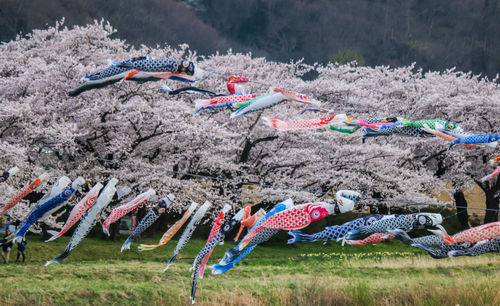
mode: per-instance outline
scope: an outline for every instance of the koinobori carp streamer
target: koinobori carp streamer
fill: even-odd
[[[157,193],[152,189],[150,189],[145,192],[139,195],[131,201],[113,209],[107,219],[103,222],[102,227],[105,234],[109,236],[109,228],[111,224],[117,221],[130,212],[136,209],[141,205],[147,201]]]
[[[214,238],[207,244],[205,246],[199,253],[195,259],[193,266],[198,262],[216,246],[224,242],[224,239],[227,233],[229,233],[241,220],[244,214],[244,209],[240,209],[228,222],[226,222],[218,234],[214,236]],[[195,302],[196,285],[198,276],[195,272],[193,275],[193,281],[191,293],[191,300],[194,305]]]
[[[131,244],[147,229],[159,218],[161,214],[165,213],[168,206],[175,200],[175,196],[173,194],[169,194],[164,198],[159,201],[156,206],[152,207],[143,219],[139,223],[134,230],[126,240],[122,246],[121,251],[122,252],[129,249]]]
[[[80,202],[75,205],[70,214],[64,225],[59,232],[53,231],[48,231],[52,236],[50,239],[46,240],[48,242],[56,239],[60,237],[66,233],[72,226],[78,222],[83,215],[95,202],[99,194],[99,192],[103,187],[102,183],[98,183],[93,187],[91,188],[84,198],[81,199]]]
[[[65,250],[58,256],[51,260],[46,262],[45,267],[53,263],[58,263],[70,255],[71,251],[79,245],[81,241],[85,238],[97,222],[98,215],[102,212],[105,207],[110,203],[113,197],[116,192],[116,185],[119,181],[115,178],[112,178],[107,184],[104,188],[95,202],[87,211],[81,220],[69,241],[67,246]]]
[[[339,115],[334,115],[326,117],[305,120],[283,121],[276,118],[271,118],[263,117],[264,124],[265,124],[277,130],[283,131],[300,130],[315,129],[328,127],[331,124],[342,121],[346,120],[348,118],[344,113]]]
[[[443,226],[439,226],[437,230],[428,230],[430,231],[442,239],[446,245],[449,245],[460,242],[477,242],[492,239],[500,236],[500,221],[496,221],[468,229],[453,235],[454,236],[449,236]]]
[[[158,244],[152,245],[148,245],[142,244],[138,246],[138,251],[152,250],[167,243],[177,232],[189,218],[194,211],[198,206],[198,204],[193,202],[181,218],[164,233]]]
[[[47,182],[50,177],[48,173],[43,173],[27,186],[25,187],[11,198],[5,205],[5,206],[0,209],[0,215],[4,214],[10,209],[16,205],[24,198],[39,187],[44,183]]]
[[[42,204],[32,211],[23,222],[15,234],[14,241],[19,243],[25,235],[28,230],[36,221],[50,214],[57,209],[66,202],[74,195],[75,191],[79,189],[85,182],[85,181],[82,177],[78,177],[74,182],[58,195]]]
[[[209,208],[212,204],[207,200],[197,211],[193,216],[190,221],[186,227],[177,244],[174,250],[173,254],[164,270],[165,272],[172,265],[176,258],[179,253],[189,241],[198,224],[199,224]]]

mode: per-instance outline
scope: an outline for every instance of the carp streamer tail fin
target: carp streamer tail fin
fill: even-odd
[[[59,232],[51,230],[46,231],[51,235],[53,236],[51,237],[44,242],[47,242],[52,241],[58,238],[59,238]]]
[[[168,270],[168,269],[173,263],[176,260],[177,254],[176,254],[172,256],[167,265],[163,271],[164,272]]]
[[[288,234],[292,236],[287,242],[287,244],[294,244],[300,242],[310,242],[314,241],[313,236],[314,235],[305,234],[300,231],[296,230],[291,230],[287,232],[289,233]]]
[[[123,252],[125,250],[129,250],[131,245],[133,241],[133,240],[130,236],[123,244],[121,248],[121,252]]]

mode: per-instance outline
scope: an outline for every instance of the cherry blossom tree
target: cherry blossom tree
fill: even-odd
[[[281,119],[312,118],[318,114],[297,115],[305,106],[294,102],[285,102],[259,113],[254,113],[239,119],[229,119],[230,109],[206,111],[194,116],[193,95],[168,96],[159,92],[160,82],[138,83],[128,81],[85,92],[71,99],[66,93],[77,86],[81,77],[106,67],[108,59],[121,60],[137,56],[169,57],[193,60],[212,75],[196,85],[214,91],[224,92],[226,78],[230,75],[244,75],[253,81],[245,85],[250,92],[266,93],[271,85],[311,94],[324,102],[324,106],[356,118],[396,115],[413,119],[436,117],[460,122],[465,128],[477,131],[492,131],[498,117],[493,102],[498,90],[496,83],[450,70],[442,73],[415,71],[413,66],[398,68],[306,65],[301,62],[279,63],[231,52],[201,58],[186,45],[133,48],[124,41],[111,38],[114,29],[105,22],[96,22],[88,26],[69,29],[58,23],[52,28],[34,31],[28,36],[0,45],[0,96],[3,110],[0,114],[0,136],[2,140],[0,168],[21,164],[24,174],[11,183],[2,197],[7,197],[33,176],[33,169],[49,169],[53,176],[66,175],[73,178],[80,174],[92,183],[115,177],[124,185],[129,185],[136,194],[153,187],[159,196],[174,193],[178,197],[171,209],[181,212],[191,199],[200,203],[207,199],[214,202],[214,214],[225,202],[242,207],[242,188],[249,184],[259,184],[255,194],[268,204],[291,197],[298,202],[332,198],[336,189],[345,188],[361,191],[367,198],[384,198],[399,206],[409,201],[434,203],[433,191],[446,189],[446,181],[455,180],[458,188],[486,174],[489,168],[473,156],[489,157],[492,150],[463,148],[446,151],[446,144],[438,139],[416,139],[398,136],[370,139],[363,143],[360,134],[347,135],[325,130],[278,132],[262,124],[261,116],[274,116]],[[314,81],[305,81],[300,77],[313,69],[320,74]],[[170,87],[179,87],[183,84],[166,81]]]

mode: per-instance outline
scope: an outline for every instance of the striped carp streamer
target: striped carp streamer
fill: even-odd
[[[86,237],[97,222],[98,216],[109,204],[113,198],[117,190],[115,185],[119,182],[116,178],[112,178],[107,184],[104,188],[95,202],[87,211],[81,220],[70,239],[66,248],[60,255],[51,260],[46,262],[45,267],[53,263],[58,263],[60,262],[70,255],[71,251],[76,248],[85,237]]]
[[[109,60],[109,67],[106,68],[96,73],[87,75],[81,79],[82,84],[74,90],[68,92],[68,95],[72,97],[77,96],[82,93],[89,90],[105,87],[112,84],[120,81],[127,77],[130,80],[141,82],[152,81],[159,81],[161,78],[153,77],[146,73],[136,73],[129,75],[135,70],[128,67],[119,66],[117,65],[142,59],[146,59],[146,57],[138,57],[136,58],[132,58],[121,62]]]
[[[144,218],[139,223],[134,230],[126,240],[122,246],[121,251],[122,252],[129,249],[131,244],[147,229],[160,217],[160,215],[164,213],[169,205],[175,200],[175,196],[173,194],[169,194],[166,198],[161,199],[157,205],[151,208]]]
[[[233,106],[233,104],[242,103],[253,99],[259,96],[256,94],[233,94],[235,95],[224,96],[220,96],[214,97],[210,99],[197,99],[194,101],[195,105],[195,114],[203,110],[212,109],[218,108],[229,107]]]
[[[265,229],[258,234],[254,236],[247,246],[240,251],[240,244],[225,252],[224,257],[220,260],[219,264],[214,265],[212,268],[212,274],[222,274],[226,272],[232,268],[236,263],[242,259],[247,255],[259,244],[264,242],[268,240],[277,233],[278,233],[280,229]],[[259,220],[256,224],[249,232],[248,235],[256,228],[260,226],[265,220],[274,215],[287,209],[291,208],[294,204],[292,199],[288,199],[274,206],[260,221]]]
[[[277,130],[283,131],[302,130],[323,128],[327,127],[331,124],[343,121],[347,119],[347,116],[344,114],[339,114],[326,117],[305,120],[283,121],[276,118],[271,118],[263,117],[264,124],[269,126]]]
[[[164,233],[158,244],[154,245],[148,245],[142,244],[138,246],[138,250],[141,251],[147,251],[152,250],[158,247],[166,244],[177,232],[189,218],[194,211],[198,206],[198,204],[193,202],[181,218]]]
[[[176,258],[179,253],[185,246],[187,244],[196,228],[201,221],[212,204],[207,200],[195,213],[186,227],[177,244],[174,250],[173,254],[164,270],[164,272],[173,264]]]
[[[0,176],[0,183],[5,182],[8,178],[13,176],[19,172],[19,168],[18,167],[14,167],[8,170],[3,172]]]
[[[430,256],[436,259],[439,259],[448,257],[448,252],[455,250],[461,250],[470,247],[473,243],[458,243],[451,245],[445,245],[441,238],[435,235],[430,235],[411,239],[406,232],[400,229],[396,229],[394,230],[390,230],[389,232],[395,235],[398,239],[404,243],[421,249],[426,251]]]
[[[46,183],[50,177],[48,173],[44,173],[41,175],[32,182],[27,186],[25,187],[12,197],[5,205],[5,206],[0,209],[0,215],[2,215],[10,209],[16,205],[24,198],[29,194],[35,190],[44,183]]]
[[[203,71],[197,67],[194,63],[185,61],[178,61],[174,59],[155,59],[148,57],[135,57],[121,62],[110,60],[109,63],[110,66],[96,73],[85,76],[82,80],[82,84],[77,88],[67,93],[70,96],[76,96],[86,91],[93,89],[100,88],[125,80],[131,80],[140,82],[153,81],[157,81],[165,78],[187,82],[192,82],[203,74]]]
[[[111,224],[117,221],[130,212],[138,208],[139,206],[148,201],[148,200],[157,193],[152,189],[150,189],[145,192],[139,195],[131,201],[127,203],[113,209],[110,214],[107,218],[102,224],[103,232],[109,237],[109,228]]]
[[[165,79],[169,79],[186,82],[194,82],[198,78],[203,77],[203,70],[197,67],[195,63],[183,60],[176,60],[171,58],[163,59],[156,59],[148,57],[142,57],[122,62],[116,63],[116,67],[132,69],[123,80],[128,79],[140,73],[156,78]]]
[[[235,238],[234,239],[235,242],[238,241],[239,237],[242,232],[244,228],[247,228],[247,231],[251,231],[249,230],[260,220],[264,217],[266,213],[263,209],[259,209],[256,213],[250,216],[251,206],[247,206],[246,208],[245,206],[245,215],[242,220],[241,223],[240,228]],[[247,207],[248,209],[248,216],[247,213]]]
[[[394,218],[383,219],[367,226],[362,226],[348,232],[345,238],[339,238],[346,240],[353,240],[363,235],[375,233],[388,233],[389,230],[397,229],[401,229],[405,231],[410,231],[419,227],[422,226],[427,228],[437,226],[442,223],[442,217],[440,214],[428,213],[414,213],[416,214],[401,215]]]
[[[197,285],[198,274],[196,274],[196,268],[195,270],[196,263],[200,262],[205,255],[206,255],[216,246],[223,243],[226,235],[240,222],[244,214],[244,209],[240,209],[236,215],[231,218],[228,222],[227,221],[217,235],[216,234],[212,240],[208,243],[205,246],[199,253],[195,259],[193,263],[193,281],[191,293],[191,299],[193,305],[195,303],[196,283]]]
[[[477,244],[470,248],[466,250],[455,250],[448,252],[448,256],[452,257],[463,256],[478,256],[486,253],[493,252],[500,252],[500,238],[494,238],[496,239],[482,241],[477,243]]]
[[[354,245],[378,244],[384,241],[390,239],[392,239],[396,236],[392,234],[382,233],[375,233],[362,240],[346,240],[347,244]]]
[[[33,224],[40,219],[51,214],[58,209],[65,203],[74,195],[75,191],[79,189],[85,182],[85,181],[82,177],[78,177],[74,182],[58,195],[50,199],[33,210],[23,222],[19,229],[15,232],[14,242],[19,242],[22,240],[26,233]]]
[[[251,113],[262,110],[272,107],[285,100],[288,98],[281,93],[274,93],[272,94],[264,94],[246,102],[248,105],[240,108],[231,114],[230,117],[231,119],[240,118]]]
[[[242,241],[239,246],[240,251],[249,244],[253,237],[265,229],[275,229],[294,230],[303,228],[307,226],[311,223],[333,214],[346,212],[352,210],[356,202],[361,196],[359,193],[348,190],[341,190],[337,192],[336,199],[336,203],[332,204],[323,202],[309,203],[298,205],[284,211],[278,213],[268,218],[261,224],[250,232]]]
[[[60,237],[66,233],[72,226],[78,222],[83,215],[96,201],[100,191],[103,187],[102,183],[98,183],[93,187],[91,188],[84,198],[83,198],[75,205],[70,214],[64,225],[59,232],[49,230],[48,232],[53,236],[45,241],[47,242],[52,241]]]
[[[387,218],[394,218],[396,215],[388,215],[376,214],[365,217],[356,219],[345,223],[341,225],[337,225],[326,227],[323,231],[313,234],[306,234],[299,231],[293,230],[287,232],[293,237],[286,243],[291,244],[302,242],[313,242],[323,240],[325,244],[329,240],[336,240],[343,237],[350,231],[362,226],[370,225],[377,221]]]
[[[212,239],[219,233],[226,214],[228,213],[231,208],[231,206],[227,204],[225,204],[222,210],[219,214],[216,220],[215,220],[210,232],[205,246],[209,244]],[[199,277],[203,278],[205,267],[213,251],[213,247],[212,249],[210,249],[208,253],[202,258],[201,263],[199,263],[199,267],[197,269],[197,264],[196,260],[193,264],[193,273],[198,273]]]
[[[430,231],[442,239],[446,245],[449,245],[460,242],[469,242],[473,243],[491,239],[495,238],[500,236],[500,220],[495,222],[487,223],[479,226],[468,229],[453,235],[454,236],[449,236],[444,227],[440,226],[439,225],[438,230],[428,230]]]
[[[457,144],[484,144],[488,143],[492,144],[496,146],[496,145],[500,139],[500,134],[482,134],[478,135],[473,135],[462,138],[459,138],[449,143],[449,148]]]

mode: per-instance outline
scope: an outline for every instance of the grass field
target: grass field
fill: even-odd
[[[341,246],[335,243],[324,246],[320,243],[304,244],[295,247],[282,244],[271,244],[257,247],[253,253],[224,275],[211,275],[208,268],[204,278],[198,282],[197,304],[204,305],[236,304],[245,305],[289,304],[294,305],[373,305],[500,305],[500,256],[493,254],[476,257],[434,260],[419,250],[405,246],[396,240],[374,246]],[[166,246],[147,252],[137,252],[135,243],[131,251],[120,253],[121,243],[88,238],[62,263],[44,267],[43,263],[61,252],[68,240],[67,236],[48,244],[42,242],[38,236],[30,236],[28,247],[28,263],[0,265],[0,305],[31,304],[141,304],[188,305],[191,282],[189,268],[194,258],[206,241],[193,239],[181,253],[177,261],[166,273],[162,272],[175,246],[176,241],[169,242]],[[227,242],[216,248],[209,264],[220,258],[224,251],[235,244]],[[157,239],[143,239],[147,243]]]

